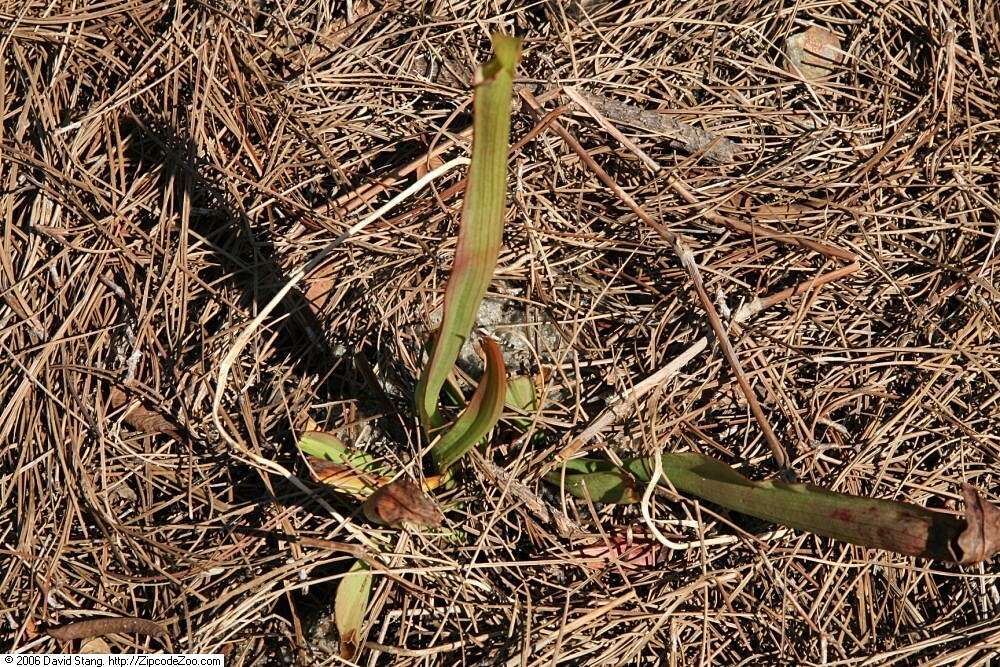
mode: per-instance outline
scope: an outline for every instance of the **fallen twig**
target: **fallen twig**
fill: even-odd
[[[485,457],[477,457],[482,468],[497,486],[507,489],[512,496],[523,503],[528,510],[540,521],[544,523],[552,523],[556,528],[560,537],[567,539],[576,539],[590,535],[587,531],[560,510],[553,508],[541,498],[530,488],[510,475],[494,463]]]
[[[662,134],[668,137],[672,145],[691,154],[702,154],[706,159],[719,164],[733,163],[740,147],[732,141],[657,112],[641,109],[612,98],[566,86],[564,92],[585,109],[596,111],[610,120],[651,132]]]
[[[134,617],[114,617],[112,618],[102,618],[73,622],[57,627],[48,629],[46,634],[59,641],[68,641],[117,634],[137,634],[151,636],[163,636],[167,634],[166,628],[158,622],[146,619]]]
[[[647,394],[653,389],[674,376],[693,359],[708,347],[708,337],[702,337],[657,371],[638,383],[629,390],[609,399],[607,408],[561,450],[557,456],[557,461],[573,457],[608,428],[624,419],[632,412],[637,401]],[[829,272],[764,298],[757,298],[741,306],[732,316],[731,323],[739,324],[765,309],[784,301],[798,294],[805,293],[849,275],[858,269],[858,262]]]

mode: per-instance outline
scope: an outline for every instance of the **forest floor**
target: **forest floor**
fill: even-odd
[[[540,478],[569,443],[608,458],[675,450],[707,453],[760,480],[781,472],[671,244],[641,219],[524,100],[532,95],[647,214],[686,240],[721,314],[798,285],[798,293],[728,328],[736,355],[797,479],[841,491],[958,511],[963,481],[998,500],[1000,440],[1000,10],[989,0],[556,2],[252,0],[5,0],[0,12],[0,649],[223,652],[229,665],[342,664],[330,618],[334,590],[353,558],[321,541],[359,546],[359,535],[384,545],[357,664],[983,664],[1000,651],[1000,563],[962,567],[857,547],[774,526],[663,490],[645,508],[576,501]],[[420,477],[424,442],[414,412],[412,394],[454,252],[463,169],[452,170],[374,221],[305,277],[257,327],[247,327],[301,264],[349,226],[443,161],[468,154],[472,71],[489,56],[491,30],[525,37],[513,111],[505,239],[481,324],[505,342],[510,370],[534,378],[547,396],[524,435],[508,414],[483,448],[461,464],[455,487],[437,496],[447,520],[441,529],[393,531],[370,524],[354,502],[315,482],[295,443],[304,430],[325,430]],[[165,635],[113,634],[98,641],[59,643],[46,629],[98,617],[137,617],[161,623]],[[788,41],[816,26],[833,56],[818,72],[790,63]],[[708,337],[684,364],[669,364]],[[650,538],[653,521],[670,546]]]

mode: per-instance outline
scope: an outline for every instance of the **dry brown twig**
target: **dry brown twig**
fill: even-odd
[[[598,176],[642,219],[672,244],[689,275],[722,349],[780,467],[787,467],[787,454],[776,438],[751,389],[713,304],[706,291],[692,254],[679,237],[654,222],[585,152],[576,140],[557,124],[555,129]],[[564,460],[574,455],[587,443],[616,421],[623,419],[634,401],[676,373],[707,346],[707,339],[702,338],[659,371],[640,383],[628,393],[611,400],[610,407],[560,451],[559,458]],[[832,245],[758,226],[751,226],[724,218],[713,211],[702,209],[702,215],[713,222],[748,233],[761,235],[815,250],[831,258],[850,262],[849,266],[829,273],[805,284],[785,290],[765,300],[770,305],[853,273],[860,268],[857,257],[852,253]],[[661,172],[661,167],[619,131],[605,116],[610,107],[616,120],[637,116],[637,110],[600,102],[601,98],[584,94],[571,87],[565,87],[564,92],[596,120],[602,127],[639,157],[655,173]],[[722,145],[724,161],[732,160],[736,145],[704,133],[690,133],[689,153]],[[667,176],[669,186],[689,204],[698,205],[697,199],[674,174]],[[737,312],[732,321],[740,324],[764,307],[762,300],[756,299]],[[522,95],[535,111],[540,110],[540,104],[526,90]]]
[[[729,164],[735,161],[739,148],[733,141],[656,112],[646,111],[607,96],[592,93],[568,86],[562,90],[586,111],[592,115],[598,115],[606,119],[666,136],[674,147],[679,148],[692,155],[700,155],[716,164]],[[658,166],[635,147],[629,146],[654,172],[659,170]]]
[[[702,337],[656,372],[637,383],[629,390],[610,398],[606,409],[590,422],[586,428],[571,439],[559,452],[556,460],[566,460],[576,455],[613,425],[627,418],[634,410],[637,401],[676,375],[708,347],[709,341],[707,337]],[[758,313],[797,295],[805,294],[854,273],[859,267],[856,262],[845,267],[832,271],[800,284],[764,298],[759,297],[741,307],[734,313],[729,321],[731,325],[742,324]]]
[[[131,617],[109,617],[74,622],[48,629],[47,634],[57,640],[66,642],[78,639],[84,639],[115,634],[135,634],[159,637],[167,634],[166,628],[160,623],[147,619]]]
[[[494,484],[503,489],[516,499],[523,503],[528,510],[543,524],[553,524],[561,538],[569,540],[575,540],[590,535],[588,531],[566,515],[562,510],[555,508],[541,498],[537,493],[488,459],[481,457],[477,457],[477,462]]]

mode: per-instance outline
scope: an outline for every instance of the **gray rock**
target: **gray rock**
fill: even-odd
[[[482,335],[488,335],[500,345],[508,369],[513,372],[536,368],[541,363],[551,363],[563,343],[559,330],[538,311],[530,313],[523,302],[513,298],[489,296],[481,303],[475,329],[460,351],[457,363],[461,369],[476,378],[483,372],[483,361],[477,349],[477,342]],[[439,310],[431,316],[432,329],[440,325],[441,314]]]

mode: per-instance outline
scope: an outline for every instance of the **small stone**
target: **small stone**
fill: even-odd
[[[500,345],[507,368],[512,372],[526,368],[531,368],[539,361],[546,363],[552,361],[553,354],[564,344],[558,329],[539,314],[529,318],[523,303],[516,300],[489,295],[481,302],[477,318],[476,328],[461,350],[457,363],[462,369],[476,378],[483,373],[483,361],[476,349],[475,341],[484,333],[490,336]],[[439,310],[430,317],[432,330],[438,326],[441,320],[441,311]]]
[[[793,74],[800,74],[805,78],[811,80],[821,79],[834,73],[834,68],[842,62],[844,55],[839,38],[832,32],[823,28],[812,26],[804,32],[789,37],[786,41],[785,51],[788,62],[788,70]]]

